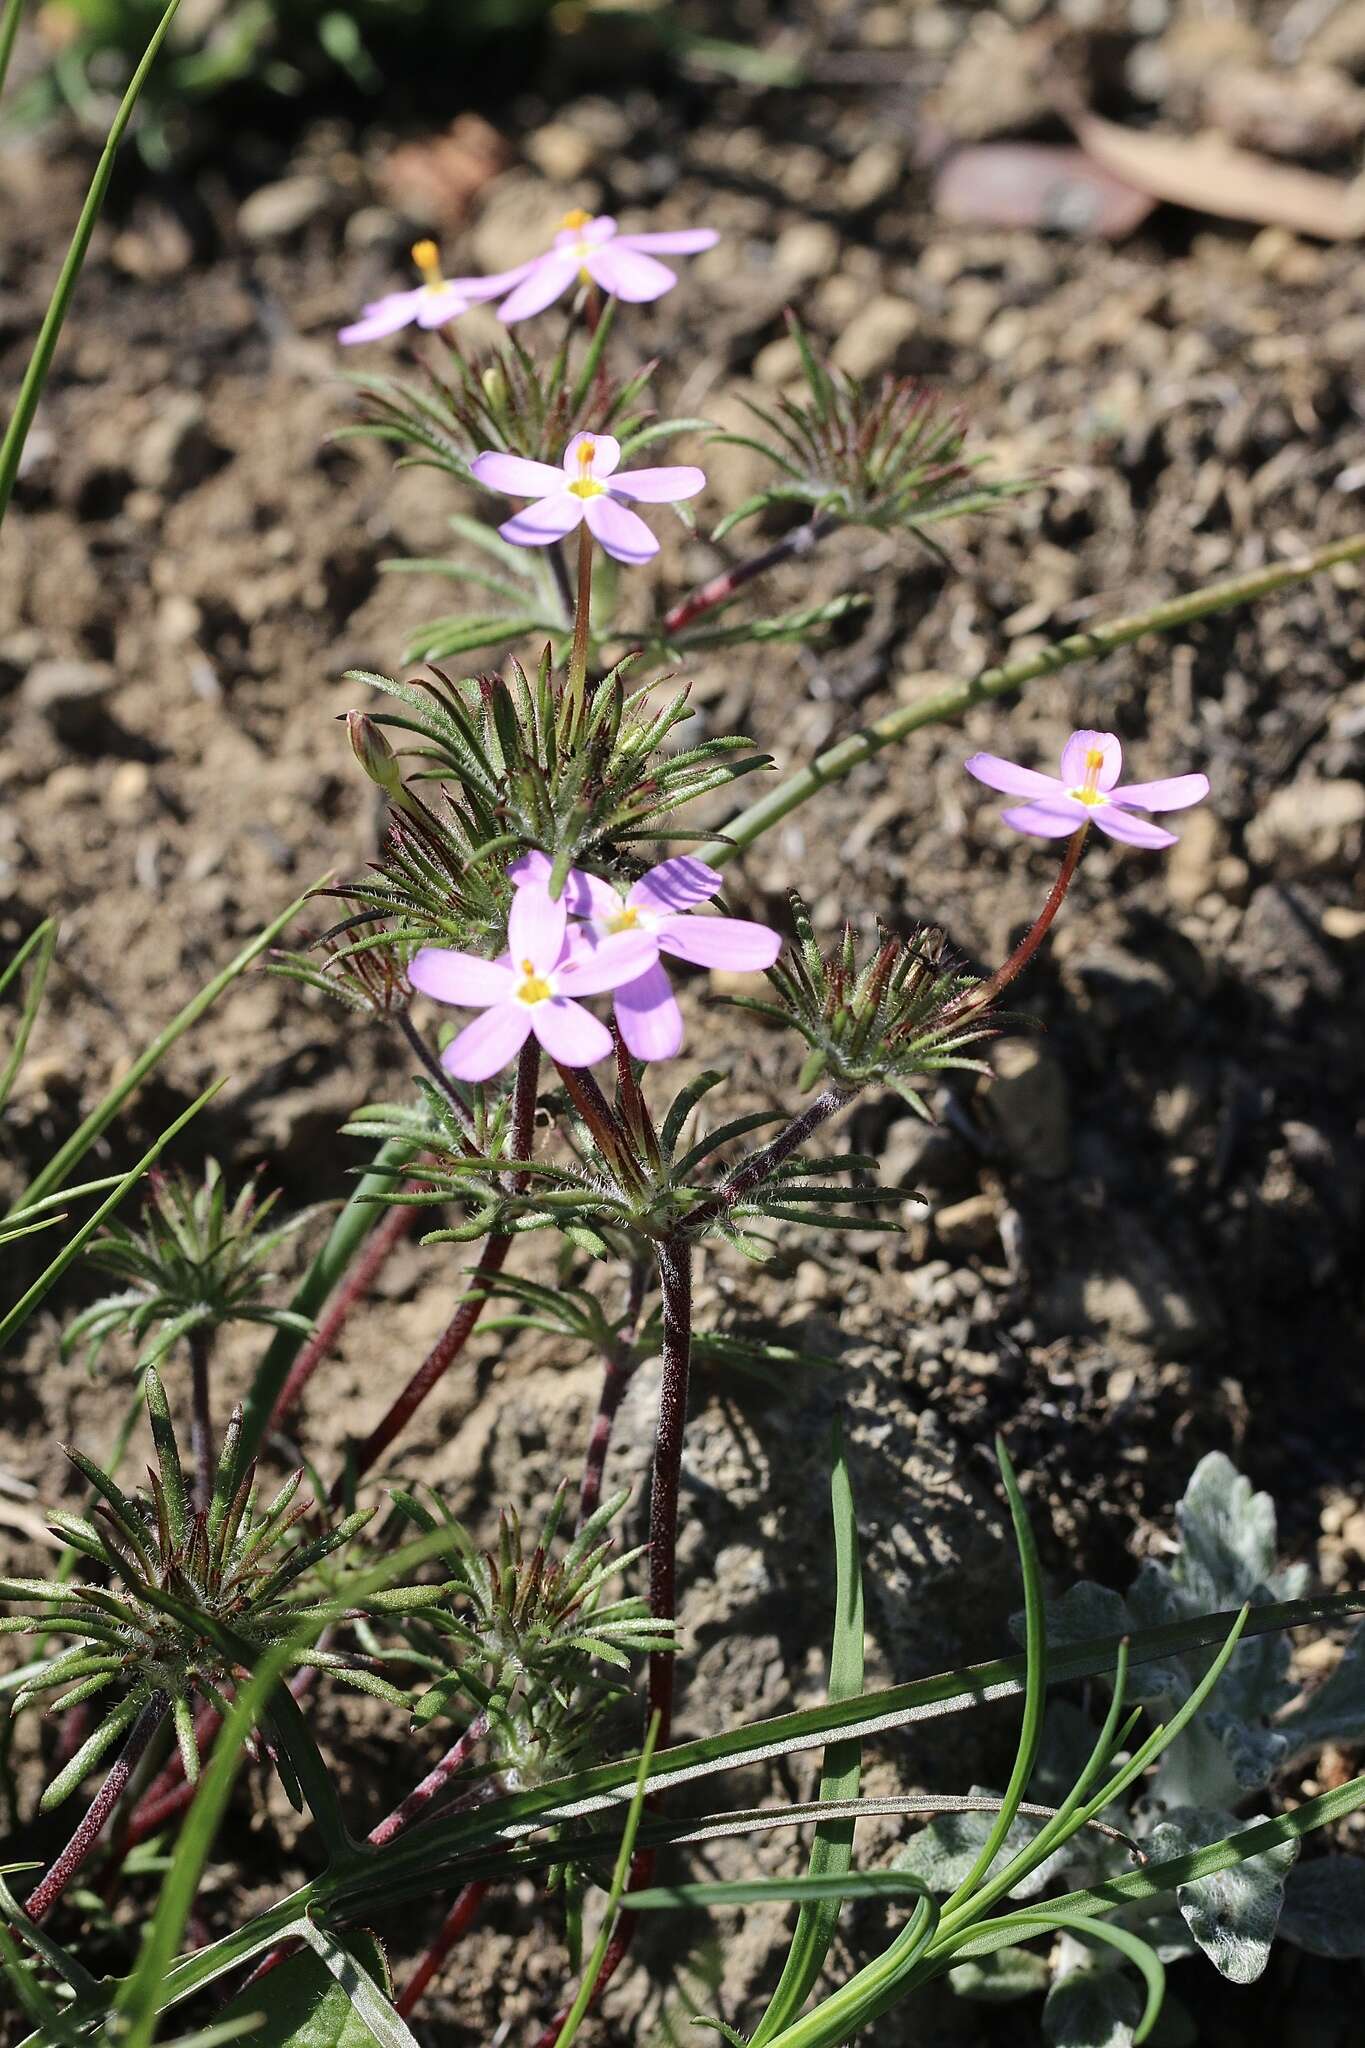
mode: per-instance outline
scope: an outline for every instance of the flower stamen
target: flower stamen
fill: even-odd
[[[521,961],[521,970],[524,978],[516,992],[518,1000],[527,1005],[534,1005],[550,999],[553,993],[550,981],[537,972],[533,961],[527,957]]]
[[[427,289],[432,290],[441,288],[444,282],[440,262],[438,246],[431,238],[422,238],[411,246],[411,258]]]

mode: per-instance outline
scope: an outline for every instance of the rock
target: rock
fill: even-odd
[[[572,194],[547,182],[543,177],[528,169],[514,169],[498,177],[487,189],[480,213],[471,233],[471,269],[487,272],[501,271],[542,253],[550,244],[564,210],[576,201],[586,207],[593,202],[581,185]]]
[[[526,157],[547,177],[555,182],[571,183],[589,170],[596,159],[598,152],[593,140],[568,120],[555,120],[534,131],[524,143]]]
[[[1357,867],[1361,856],[1361,829],[1365,822],[1365,783],[1349,778],[1328,779],[1307,775],[1274,793],[1246,830],[1247,849],[1256,863],[1295,875],[1340,862]]]
[[[237,217],[238,230],[248,243],[262,245],[290,239],[330,209],[334,190],[325,178],[315,174],[300,174],[258,188],[239,207]]]
[[[1233,952],[1234,963],[1282,1020],[1293,1019],[1312,995],[1333,1003],[1341,1000],[1344,983],[1341,968],[1320,935],[1319,921],[1310,905],[1291,889],[1267,884],[1254,891],[1241,922]]]
[[[1217,863],[1226,848],[1226,830],[1213,809],[1201,808],[1192,811],[1180,823],[1178,844],[1170,849],[1165,868],[1167,891],[1177,909],[1190,910],[1213,886]]]
[[[203,401],[193,392],[172,393],[161,405],[156,417],[138,438],[133,455],[134,475],[143,487],[173,498],[192,488],[220,466],[226,453],[213,439],[208,429]]]
[[[781,389],[801,378],[801,360],[798,344],[792,336],[784,334],[765,345],[759,352],[753,363],[753,376],[757,382],[771,389]]]
[[[908,1115],[891,1124],[880,1153],[880,1176],[886,1187],[928,1191],[949,1195],[965,1193],[975,1183],[976,1163],[967,1145],[948,1125],[928,1123],[918,1116]]]
[[[21,689],[23,705],[44,718],[64,741],[78,742],[89,737],[98,725],[103,708],[117,681],[114,669],[107,663],[67,659],[46,659],[33,664]]]
[[[1083,1266],[1058,1274],[1040,1306],[1040,1319],[1061,1337],[1091,1332],[1114,1343],[1137,1345],[1170,1358],[1184,1358],[1201,1348],[1215,1313],[1180,1276],[1169,1254],[1134,1213],[1114,1209],[1102,1220],[1097,1218],[1084,1241]]]
[[[855,378],[868,378],[896,368],[903,349],[918,330],[920,319],[918,309],[908,301],[888,294],[879,294],[852,320],[835,342],[832,352],[833,363]]]
[[[835,230],[828,223],[813,220],[794,223],[779,234],[773,248],[773,267],[782,277],[804,282],[824,277],[832,273],[839,260],[840,240]]]
[[[841,182],[839,196],[843,205],[854,212],[872,206],[890,197],[900,183],[904,167],[903,151],[889,141],[871,143],[861,150],[849,166]]]
[[[989,1059],[994,1073],[985,1095],[986,1110],[1014,1164],[1041,1178],[1058,1178],[1066,1173],[1070,1160],[1070,1123],[1066,1078],[1060,1062],[1049,1050],[1028,1041],[1006,1039],[995,1046]]]
[[[991,1195],[979,1194],[936,1210],[933,1220],[934,1232],[941,1246],[951,1254],[985,1250],[996,1240],[998,1232],[996,1205]]]

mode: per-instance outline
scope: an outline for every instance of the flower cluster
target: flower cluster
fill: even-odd
[[[621,1038],[634,1056],[645,1061],[672,1057],[682,1046],[683,1021],[659,955],[663,952],[693,964],[739,971],[771,967],[781,947],[781,936],[761,924],[732,918],[696,919],[689,914],[718,892],[721,875],[694,857],[678,856],[653,867],[623,896],[610,882],[573,868],[558,899],[549,892],[553,866],[542,852],[522,856],[507,872],[515,890],[508,921],[506,954],[492,961],[454,949],[422,947],[408,967],[412,986],[439,1001],[483,1011],[447,1047],[442,1062],[456,1078],[469,1082],[485,1081],[515,1058],[530,1035],[564,1067],[590,1066],[611,1054],[612,1035],[576,998],[612,991]]]

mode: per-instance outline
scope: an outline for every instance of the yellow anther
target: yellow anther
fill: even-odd
[[[549,999],[552,993],[551,986],[547,980],[536,972],[534,962],[528,958],[521,961],[521,970],[525,978],[517,991],[518,999],[527,1004],[535,1004]]]
[[[576,230],[585,227],[594,216],[582,209],[574,209],[564,214],[560,224],[562,230]]]
[[[438,247],[435,241],[428,237],[415,242],[411,250],[411,260],[427,286],[438,285],[443,282]]]
[[[639,922],[639,913],[634,907],[626,905],[618,912],[613,914],[607,921],[609,932],[615,933],[636,928]]]
[[[586,472],[590,469],[596,455],[596,447],[594,442],[589,438],[580,442],[577,454],[580,469]]]

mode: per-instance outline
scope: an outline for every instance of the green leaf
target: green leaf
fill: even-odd
[[[29,1037],[40,1007],[55,947],[58,929],[55,920],[48,918],[39,924],[19,948],[0,974],[0,995],[20,971],[30,956],[34,956],[34,963],[9,1054],[0,1073],[0,1111],[4,1108],[25,1053]]]
[[[1142,1999],[1136,1984],[1123,1972],[1087,1962],[1052,1984],[1043,2009],[1042,2026],[1045,2039],[1056,2048],[1131,2048],[1142,2011]]]
[[[831,1701],[857,1695],[864,1680],[864,1600],[855,1509],[841,1431],[836,1429],[830,1482],[836,1570],[835,1622],[826,1695]],[[763,2048],[801,2009],[814,1986],[837,1929],[841,1903],[838,1899],[811,1902],[801,1907],[782,1975],[752,2040],[752,2048]],[[855,1823],[850,1820],[818,1822],[807,1869],[811,1877],[843,1877],[851,1869]],[[861,1775],[861,1744],[856,1741],[831,1744],[825,1755],[819,1794],[821,1801],[856,1799]]]
[[[256,1985],[247,1987],[223,2008],[222,2019],[231,2020],[264,2012],[264,2022],[251,2036],[252,2048],[374,2048],[375,2042],[412,2042],[413,2036],[391,2007],[392,1989],[383,1949],[372,1935],[357,1931],[347,1936],[344,1944],[332,1942],[327,1955],[310,1945],[278,1966]],[[377,2025],[376,2000],[388,2007],[387,2025]]]
[[[1197,1943],[1222,1975],[1235,1984],[1250,1984],[1259,1978],[1266,1967],[1285,1892],[1285,1880],[1298,1855],[1298,1840],[1287,1840],[1226,1870],[1176,1888],[1177,1905]],[[1152,1857],[1162,1860],[1244,1835],[1257,1822],[1236,1823],[1231,1816],[1178,1809],[1153,1829],[1149,1844]]]
[[[1365,1624],[1360,1624],[1353,1633],[1335,1670],[1303,1706],[1276,1722],[1276,1731],[1288,1739],[1290,1757],[1299,1760],[1331,1742],[1355,1745],[1365,1738]]]
[[[980,1959],[970,1960],[949,1971],[948,1981],[957,1995],[972,2002],[993,2005],[1010,2003],[1047,1991],[1052,1975],[1044,1958],[1024,1948],[1008,1948]]]
[[[1278,1932],[1283,1939],[1313,1955],[1335,1959],[1365,1959],[1365,1861],[1357,1856],[1329,1855],[1296,1865],[1287,1875]]]
[[[1277,1539],[1275,1507],[1270,1494],[1256,1492],[1223,1452],[1210,1452],[1197,1465],[1176,1512],[1183,1548],[1175,1576],[1193,1590],[1203,1604],[1229,1604],[1253,1597],[1261,1587],[1269,1588],[1274,1580]]]

